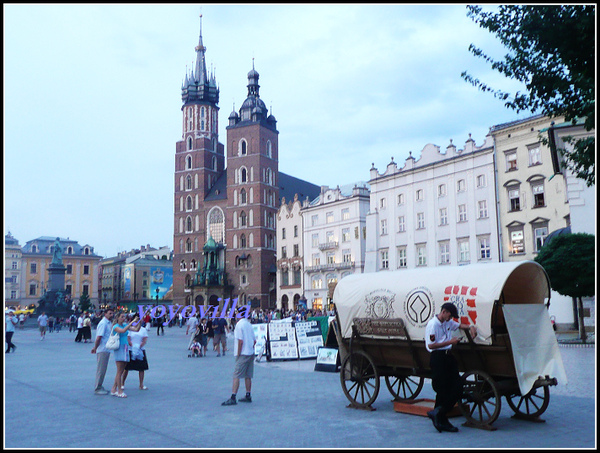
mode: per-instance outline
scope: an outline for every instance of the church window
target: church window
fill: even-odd
[[[247,155],[247,143],[243,138],[240,142],[240,155],[244,156]]]
[[[246,168],[242,167],[241,170],[240,175],[240,182],[243,183],[247,182],[247,172]]]
[[[193,203],[191,195],[186,198],[186,209],[187,211],[191,211],[193,208]]]
[[[187,156],[186,159],[186,170],[188,170],[192,169],[192,158],[191,156]]]
[[[245,189],[242,189],[240,193],[240,204],[246,204],[247,202],[247,194]]]
[[[188,233],[193,231],[192,219],[189,215],[186,219],[186,232],[188,232]]]
[[[246,248],[246,237],[243,233],[240,237],[240,248]]]
[[[270,140],[268,141],[267,142],[267,157],[272,158],[272,144]]]
[[[186,190],[192,190],[192,179],[190,175],[189,174],[186,178]]]
[[[188,150],[192,150],[193,144],[193,142],[192,137],[188,137],[187,144]]]
[[[209,211],[208,218],[208,231],[211,237],[218,243],[224,243],[225,226],[224,221],[224,215],[222,210],[218,207],[214,207]]]

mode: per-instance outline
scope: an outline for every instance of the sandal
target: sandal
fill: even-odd
[[[120,398],[127,398],[127,395],[125,393],[122,393],[115,395]]]
[[[144,386],[139,388],[141,389],[139,390],[148,390],[148,387]]]
[[[116,392],[112,392],[112,389],[110,393],[112,397],[113,396],[118,396],[118,393]]]

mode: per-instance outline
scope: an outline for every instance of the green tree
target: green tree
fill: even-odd
[[[84,293],[80,298],[79,303],[79,307],[82,312],[85,312],[89,310],[91,306],[90,296],[86,293]]]
[[[575,319],[578,325],[581,339],[585,341],[586,337],[583,320],[583,308],[582,297],[595,296],[595,236],[590,234],[582,233],[559,235],[549,240],[540,250],[535,260],[544,268],[550,280],[552,289],[561,294],[573,298],[574,311],[578,313],[579,320]]]
[[[495,34],[508,51],[503,61],[495,61],[472,43],[469,48],[470,52],[490,63],[492,68],[508,77],[524,84],[527,89],[526,93],[517,92],[513,94],[492,88],[465,72],[461,73],[462,78],[484,92],[491,92],[509,108],[518,111],[540,111],[551,118],[563,116],[566,121],[576,123],[577,119],[583,120],[586,131],[595,130],[595,5],[502,5],[494,12],[484,12],[480,6],[467,6],[467,16],[484,28]],[[572,138],[573,151],[561,150],[573,172],[590,186],[595,183],[595,137],[576,140]]]

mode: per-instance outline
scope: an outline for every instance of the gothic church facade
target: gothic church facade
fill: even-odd
[[[228,118],[226,148],[219,140],[219,91],[214,75],[207,72],[201,28],[199,42],[196,48],[196,63],[191,73],[186,75],[182,88],[182,138],[176,143],[174,189],[174,231],[173,290],[174,304],[202,306],[222,306],[226,299],[238,299],[238,304],[266,308],[276,307],[276,217],[281,197],[293,198],[296,194],[302,199],[312,199],[320,193],[320,187],[280,172],[278,167],[279,155],[277,122],[274,116],[269,113],[259,94],[259,74],[254,68],[248,73],[247,96],[238,111],[233,111]]]

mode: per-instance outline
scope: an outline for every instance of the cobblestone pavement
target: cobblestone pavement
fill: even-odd
[[[461,426],[464,417],[452,418],[453,423],[461,429],[459,433],[438,433],[427,418],[395,412],[389,392],[383,382],[372,412],[350,409],[340,386],[339,373],[314,372],[314,360],[256,363],[253,385],[253,403],[227,407],[220,404],[231,395],[232,356],[218,357],[213,352],[204,358],[188,358],[186,349],[189,338],[185,336],[185,328],[165,328],[166,335],[158,337],[152,330],[147,349],[150,368],[146,373],[147,391],[137,390],[137,372],[131,372],[126,385],[127,399],[94,395],[95,356],[90,353],[92,344],[74,343],[74,334],[65,331],[47,334],[47,339],[41,342],[35,330],[17,331],[12,339],[18,348],[15,353],[5,354],[5,448],[412,448],[596,448],[596,348],[560,347],[569,382],[552,387],[550,405],[542,417],[546,423],[533,423],[510,418],[513,414],[503,398],[502,411],[491,432]],[[116,369],[112,357],[104,386],[110,388]],[[427,381],[419,398],[434,398],[431,383]],[[243,396],[243,383],[238,396]]]

